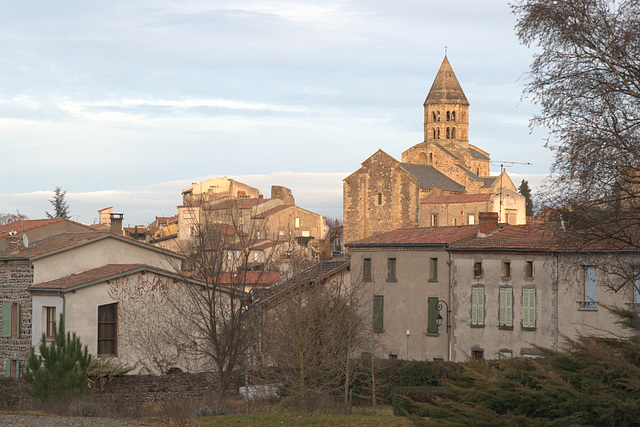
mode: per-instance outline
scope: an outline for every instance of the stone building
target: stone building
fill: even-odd
[[[487,210],[499,213],[501,223],[524,224],[526,220],[524,197],[516,193],[516,187],[505,172],[497,176],[490,176],[490,158],[489,153],[469,143],[469,103],[446,56],[445,57],[424,103],[424,130],[423,141],[404,151],[400,162],[380,149],[361,164],[361,168],[343,180],[344,240],[348,242],[375,234],[408,227],[473,224],[478,212]],[[439,220],[449,204],[455,202],[445,199],[438,203],[421,203],[437,196],[476,196],[479,200],[470,197],[464,202],[456,201],[455,214],[449,208],[447,221]],[[492,204],[478,195],[498,195],[491,199]]]

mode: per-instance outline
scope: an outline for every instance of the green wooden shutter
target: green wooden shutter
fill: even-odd
[[[513,289],[508,287],[505,291],[505,325],[510,327],[513,326],[513,305],[512,303]]]
[[[531,328],[535,327],[535,289],[523,289],[523,327]]]
[[[472,325],[482,325],[484,321],[484,296],[482,287],[473,287],[472,290]]]
[[[472,325],[478,325],[478,308],[477,293],[477,289],[479,288],[472,288],[472,322],[471,320]]]
[[[438,326],[436,322],[436,317],[438,312],[437,307],[438,298],[434,297],[430,297],[428,300],[428,333],[438,333]]]
[[[375,332],[382,332],[384,327],[383,317],[384,309],[384,296],[374,296],[373,307],[373,328]]]
[[[16,303],[16,337],[20,337],[20,303]]]
[[[477,288],[478,298],[478,325],[483,325],[484,323],[484,288]]]
[[[3,302],[2,305],[2,332],[1,330],[2,337],[11,337],[11,314],[12,304],[9,302]]]

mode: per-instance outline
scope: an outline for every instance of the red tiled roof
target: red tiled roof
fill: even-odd
[[[261,213],[254,216],[254,218],[264,218],[271,215],[276,213],[287,209],[293,207],[295,207],[295,205],[280,205],[275,207]]]
[[[477,237],[457,243],[453,245],[453,250],[476,249],[488,249],[503,250],[507,249],[518,250],[529,250],[533,251],[538,250],[546,251],[559,249],[559,232],[553,230],[545,224],[537,224],[519,225],[508,225],[495,232],[484,237]]]
[[[113,238],[127,242],[156,251],[183,258],[183,256],[171,251],[160,248],[135,239],[114,234],[109,232],[96,231],[90,232],[68,232],[60,234],[34,242],[27,248],[25,248],[18,252],[12,253],[6,251],[0,254],[0,259],[27,258],[32,259],[50,253],[67,249],[77,245],[83,244],[92,240],[98,240],[104,238]]]
[[[245,284],[248,285],[269,285],[278,282],[280,277],[279,272],[275,272],[269,271],[265,272],[259,271],[240,271],[242,272],[235,273],[227,272],[216,277],[216,285],[223,285],[227,284],[236,285]]]
[[[27,231],[45,226],[59,222],[67,222],[75,224],[84,227],[88,230],[92,230],[90,227],[64,218],[54,218],[52,219],[45,219],[25,220],[15,221],[11,223],[0,226],[0,238],[7,237],[9,232],[13,230],[18,232]]]
[[[285,242],[279,241],[275,241],[267,239],[251,239],[249,240],[242,240],[238,242],[228,245],[225,249],[232,250],[241,250],[245,248],[249,248],[255,250],[263,250]]]
[[[469,203],[489,201],[491,198],[492,194],[488,193],[476,193],[472,194],[460,194],[442,195],[438,196],[428,199],[422,201],[421,204],[431,204],[454,203]]]
[[[143,234],[147,231],[148,227],[144,226],[136,226],[132,227],[123,227],[123,230],[130,234],[132,234],[136,233]]]
[[[101,280],[106,280],[114,276],[119,276],[139,270],[145,269],[145,265],[141,264],[109,264],[104,266],[52,280],[50,281],[37,284],[32,284],[27,287],[30,289],[56,289],[63,290],[89,283]]]
[[[73,246],[79,243],[106,236],[110,233],[97,231],[81,233],[64,233],[41,240],[33,243],[28,247],[16,253],[3,252],[2,257],[18,257],[31,258],[51,252]]]
[[[471,226],[455,226],[437,227],[400,229],[372,236],[346,244],[346,246],[352,247],[365,246],[377,246],[418,245],[436,245],[451,244],[455,242],[475,236],[478,231],[478,225]]]
[[[271,199],[257,198],[253,198],[244,203],[241,207],[242,208],[249,208],[256,205],[260,204],[269,200]]]

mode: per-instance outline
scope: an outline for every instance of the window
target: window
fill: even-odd
[[[300,219],[299,217],[295,217],[294,223],[294,227],[297,229],[300,228]]]
[[[431,226],[433,227],[437,227],[438,225],[438,214],[431,214]]]
[[[483,273],[482,266],[482,262],[480,261],[475,261],[474,264],[473,269],[474,277],[482,277]]]
[[[446,129],[446,139],[450,139],[450,129],[448,126]]]
[[[20,376],[20,374],[19,361],[10,359],[5,359],[5,376],[7,377],[16,378]]]
[[[482,350],[472,350],[472,359],[475,360],[480,360],[484,359],[484,351]]]
[[[440,128],[437,128],[437,138],[435,139],[440,139]]]
[[[473,214],[469,214],[468,217],[468,225],[475,225],[475,215]]]
[[[471,325],[474,326],[480,326],[484,325],[484,287],[472,287],[472,302]]]
[[[98,356],[113,356],[117,355],[117,303],[99,306],[98,307]]]
[[[523,288],[523,319],[522,328],[536,328],[536,314],[535,310],[536,300],[536,294],[535,289],[531,288]]]
[[[504,261],[503,260],[502,265],[501,275],[503,279],[509,278],[511,277],[510,270],[510,262],[508,261]]]
[[[387,280],[396,280],[396,258],[388,258],[388,273]]]
[[[364,258],[363,261],[363,279],[366,280],[371,280],[372,278],[372,269],[371,258]]]
[[[436,258],[431,258],[430,261],[430,272],[429,281],[430,281],[434,282],[438,280],[438,259]]]
[[[438,326],[436,322],[436,318],[438,313],[437,305],[438,305],[438,297],[428,297],[428,328],[427,333],[438,333]]]
[[[383,328],[384,324],[383,320],[384,306],[384,296],[379,295],[375,295],[373,301],[373,326],[374,332],[383,332]]]
[[[2,337],[20,337],[20,303],[4,302],[2,304]]]
[[[454,122],[455,122],[455,111],[451,112],[451,121]]]
[[[454,139],[455,139],[455,127],[453,127],[451,131],[451,138]]]
[[[512,358],[513,354],[512,350],[508,350],[503,349],[499,350],[499,359],[507,359]]]
[[[525,266],[525,278],[533,278],[533,261],[526,261]]]
[[[515,225],[516,224],[517,212],[516,210],[506,209],[505,215],[506,215],[507,224],[511,225]]]
[[[440,122],[440,113],[438,110],[436,117],[437,117],[437,121]]]
[[[453,219],[453,224],[454,226],[458,226],[458,219],[459,218],[455,217]]]
[[[46,316],[45,319],[45,337],[49,338],[53,337],[55,327],[56,315],[56,307],[44,307]]]
[[[446,121],[449,122],[451,118],[450,112],[448,110],[446,113]]]
[[[306,230],[308,231],[302,231],[301,234],[302,237],[310,237],[310,231]]]
[[[513,327],[513,307],[512,303],[513,289],[511,288],[500,288],[499,293],[499,327]]]
[[[382,205],[382,193],[378,193],[378,205]]]
[[[597,275],[595,266],[584,266],[584,308],[597,308]]]

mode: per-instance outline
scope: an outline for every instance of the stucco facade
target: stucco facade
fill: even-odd
[[[420,360],[447,359],[464,362],[470,358],[536,357],[542,354],[538,348],[562,349],[566,339],[578,339],[581,334],[619,336],[625,333],[607,307],[640,309],[640,284],[637,253],[617,247],[587,250],[573,243],[568,232],[554,229],[553,224],[536,224],[529,226],[498,226],[497,215],[493,214],[494,223],[482,222],[475,226],[438,227],[397,230],[350,243],[352,258],[352,280],[368,275],[372,305],[383,305],[383,323],[379,330],[381,347],[376,356]],[[440,335],[427,333],[433,329],[433,301],[429,298],[437,298],[442,302],[437,312],[443,319],[442,326],[436,329]],[[438,281],[430,281],[429,269],[436,258],[438,266]],[[389,259],[394,259],[396,280],[388,280]],[[447,305],[450,325],[448,340],[441,338],[446,336]]]

